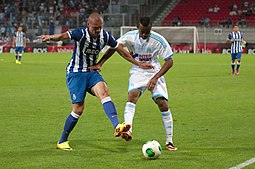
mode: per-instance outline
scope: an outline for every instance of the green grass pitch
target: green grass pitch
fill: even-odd
[[[104,113],[100,102],[97,98],[87,95],[85,111],[69,138],[72,147],[75,151],[67,152],[54,149],[61,134],[65,119],[72,109],[67,88],[65,84],[65,68],[71,56],[71,53],[60,53],[34,54],[24,53],[21,65],[15,65],[14,54],[0,54],[0,131],[1,136],[0,151],[0,168],[11,169],[90,168],[128,168],[205,169],[218,169],[231,167],[255,157],[255,65],[255,55],[243,55],[242,63],[239,76],[230,76],[230,56],[219,54],[204,55],[200,54],[174,54],[174,67],[165,75],[169,92],[169,101],[174,119],[174,141],[178,149],[177,153],[164,150],[158,160],[146,160],[143,156],[141,150],[143,143],[154,138],[164,147],[165,139],[165,134],[159,110],[152,100],[149,92],[145,93],[137,104],[137,109],[134,121],[133,138],[132,142],[125,142],[119,138],[114,138],[112,125]],[[118,55],[114,55],[103,67],[101,73],[108,84],[111,97],[117,108],[120,121],[123,121],[123,111],[127,96],[127,88],[130,64]],[[248,168],[254,168],[255,164],[251,164]]]

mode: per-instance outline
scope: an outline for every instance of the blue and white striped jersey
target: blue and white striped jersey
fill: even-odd
[[[237,33],[233,32],[230,32],[228,36],[228,38],[230,41],[233,37],[234,41],[234,42],[231,43],[231,54],[233,53],[237,53],[242,52],[242,43],[243,35],[239,30]]]
[[[100,35],[96,38],[94,38],[89,35],[89,31],[87,27],[82,27],[71,31],[66,31],[69,35],[70,39],[74,40],[75,41],[73,54],[71,59],[67,66],[66,71],[67,69],[67,73],[78,72],[84,72],[88,71],[88,67],[96,64],[97,63],[97,59],[101,50],[107,45],[115,49],[118,45],[118,43],[110,33],[102,29]]]
[[[14,33],[15,42],[15,46],[18,47],[24,47],[24,40],[26,37],[25,38],[25,33],[24,32],[20,32],[18,31]]]

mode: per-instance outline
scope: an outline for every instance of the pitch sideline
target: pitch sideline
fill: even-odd
[[[240,169],[252,164],[255,163],[255,157],[253,158],[252,158],[248,160],[233,167],[229,168],[230,169]]]

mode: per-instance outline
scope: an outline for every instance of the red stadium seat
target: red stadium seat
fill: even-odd
[[[199,21],[204,18],[209,18],[212,23],[218,23],[227,20],[227,18],[231,18],[234,24],[235,23],[236,23],[241,16],[242,15],[231,16],[229,15],[230,9],[231,4],[236,4],[238,8],[238,10],[242,8],[242,6],[243,0],[230,0],[226,1],[218,0],[210,1],[212,0],[202,0],[198,2],[197,0],[181,0],[171,12],[166,16],[162,22],[162,26],[163,25],[167,23],[170,24],[176,18],[180,17],[184,23],[192,23],[189,25],[199,25]],[[242,16],[246,21],[248,25],[254,25],[255,23],[255,16],[253,15],[251,16]],[[212,8],[216,5],[221,9],[216,13],[212,12],[208,12],[208,8]],[[245,0],[250,3],[255,1],[253,0]]]

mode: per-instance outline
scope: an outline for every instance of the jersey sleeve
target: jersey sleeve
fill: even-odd
[[[108,31],[108,36],[109,34],[108,39],[109,37],[107,44],[109,46],[113,48],[117,48],[118,44],[118,43],[110,33]]]
[[[129,41],[133,38],[128,35],[126,34],[128,33],[125,34],[122,36],[117,40],[118,42],[119,43],[123,45],[124,49],[128,51],[129,52],[133,52],[130,44],[131,42]]]
[[[160,44],[159,53],[159,54],[165,61],[171,58],[172,58],[173,54],[172,48],[171,47],[168,42],[167,42],[164,38],[163,43]]]
[[[120,37],[117,41],[123,45],[124,46],[128,45],[127,44],[127,34],[124,34],[124,35]]]
[[[232,33],[230,32],[228,36],[228,39],[231,40],[232,38]]]
[[[82,37],[83,33],[82,31],[85,31],[81,28],[79,28],[74,30],[68,31],[67,32],[71,40],[79,41]]]

